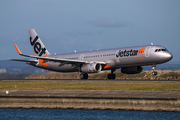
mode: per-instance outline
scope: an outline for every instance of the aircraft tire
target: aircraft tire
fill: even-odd
[[[114,74],[108,74],[108,79],[115,79],[116,77],[116,75]]]
[[[151,75],[157,75],[157,72],[155,71],[151,73],[153,74]]]
[[[87,73],[84,73],[80,74],[80,79],[88,79],[88,74]]]

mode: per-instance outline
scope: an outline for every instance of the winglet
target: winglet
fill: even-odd
[[[18,54],[22,54],[21,53],[19,49],[15,43],[14,44],[14,45]]]

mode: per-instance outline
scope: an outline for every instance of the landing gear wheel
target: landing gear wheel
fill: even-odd
[[[153,66],[152,64],[152,68],[153,70],[152,75],[157,75],[157,72],[155,70],[156,64],[154,64]]]
[[[115,79],[116,77],[116,75],[114,74],[108,74],[108,79]]]
[[[115,79],[116,77],[116,75],[112,73],[117,70],[113,69],[111,71],[111,74],[108,74],[107,78],[110,79]]]
[[[80,79],[88,79],[88,74],[87,73],[84,73],[80,74]]]
[[[154,71],[153,70],[152,75],[157,75],[157,73],[158,72]]]

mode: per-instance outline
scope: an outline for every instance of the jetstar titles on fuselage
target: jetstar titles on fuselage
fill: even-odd
[[[119,51],[116,55],[116,57],[125,57],[132,56],[136,56],[140,54],[143,55],[143,51],[145,50],[144,47],[143,48],[136,50],[130,49],[132,50],[125,50],[123,51],[119,50]]]

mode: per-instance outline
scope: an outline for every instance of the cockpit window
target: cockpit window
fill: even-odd
[[[165,51],[169,51],[166,49],[156,49],[155,52]]]

